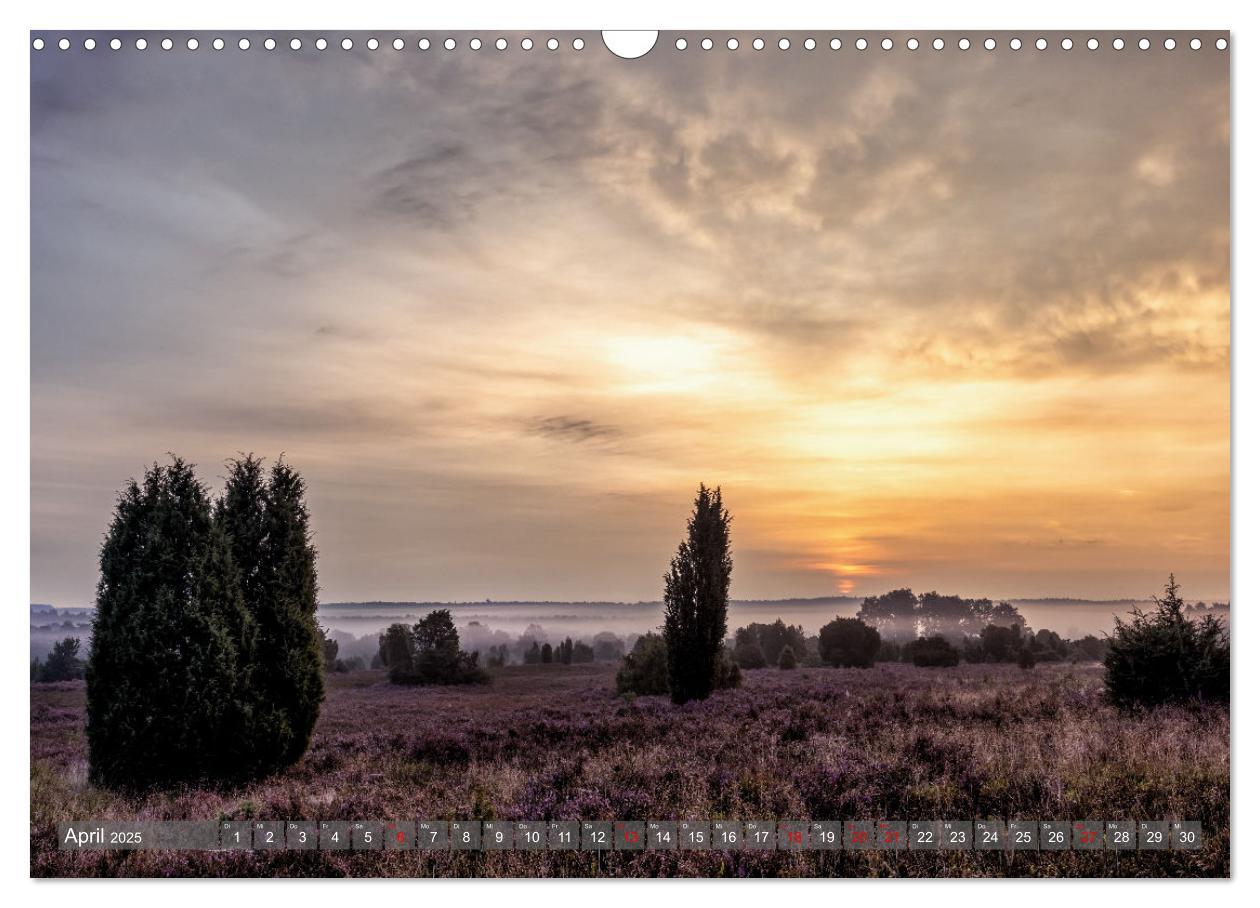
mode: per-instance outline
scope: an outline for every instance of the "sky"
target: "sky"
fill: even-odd
[[[100,544],[119,488],[172,451],[194,462],[212,490],[237,452],[284,457],[307,477],[323,600],[656,599],[699,483],[719,485],[732,516],[735,598],[877,594],[898,587],[998,597],[1147,598],[1173,570],[1191,598],[1229,598],[1229,55],[1215,50],[1032,50],[909,51],[803,48],[704,52],[665,35],[644,59],[620,61],[588,35],[585,50],[511,50],[428,49],[328,50],[238,49],[82,51],[32,53],[31,600],[69,606],[92,603]]]

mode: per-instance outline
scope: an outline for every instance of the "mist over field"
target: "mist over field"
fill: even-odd
[[[498,645],[518,646],[531,640],[555,644],[569,637],[591,643],[598,635],[614,635],[628,650],[639,635],[658,629],[662,620],[662,602],[621,603],[615,602],[359,602],[321,604],[317,617],[320,624],[339,644],[342,657],[370,660],[377,651],[379,634],[392,623],[412,623],[436,608],[450,609],[465,650],[481,652]],[[1126,617],[1133,608],[1149,608],[1150,600],[1129,599],[1117,600],[1010,600],[1033,628],[1050,630],[1067,638],[1110,633],[1116,617]],[[751,623],[769,623],[779,619],[802,627],[809,636],[834,617],[854,617],[863,598],[842,596],[810,599],[738,600],[731,602],[727,633]],[[92,609],[31,606],[30,658],[45,658],[55,642],[69,636],[80,639],[86,651],[90,644]],[[1228,620],[1229,608],[1219,603],[1213,612]]]

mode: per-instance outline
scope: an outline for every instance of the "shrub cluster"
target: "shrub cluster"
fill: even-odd
[[[778,663],[785,647],[793,650],[793,654],[798,663],[806,659],[810,648],[802,627],[798,625],[788,625],[781,618],[771,623],[752,623],[736,630],[734,637],[734,648],[733,657],[741,669],[755,669]]]
[[[479,664],[478,653],[459,650],[459,637],[449,610],[441,609],[431,612],[411,627],[404,624],[392,624],[379,639],[378,661],[389,670],[390,680],[396,684],[463,684],[486,683],[490,678]]]
[[[121,493],[102,548],[91,651],[87,667],[87,731],[91,779],[98,784],[130,788],[234,781],[270,773],[296,761],[307,747],[323,696],[323,653],[316,621],[316,568],[302,478],[283,461],[264,471],[261,460],[250,455],[229,462],[226,489],[215,504],[189,464],[176,457],[169,466],[153,465],[139,483],[131,481]]]

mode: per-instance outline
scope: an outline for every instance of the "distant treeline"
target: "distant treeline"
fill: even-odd
[[[1000,609],[989,604],[984,610],[1009,624],[987,623],[976,632],[958,632],[951,627],[951,633],[928,633],[910,639],[887,637],[863,618],[837,618],[822,627],[819,633],[808,637],[803,626],[785,624],[781,619],[771,623],[753,623],[739,628],[728,642],[736,662],[745,670],[779,665],[786,650],[794,664],[807,667],[831,664],[860,668],[878,662],[908,662],[922,665],[935,664],[1025,662],[1099,662],[1104,659],[1108,644],[1106,638],[1089,635],[1071,641],[1048,629],[1030,631],[1015,608],[1003,602]],[[984,603],[988,600],[964,600],[932,594],[928,602],[955,601]],[[920,626],[933,626],[925,621]]]

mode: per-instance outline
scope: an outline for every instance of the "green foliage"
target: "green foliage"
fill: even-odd
[[[316,623],[317,593],[316,552],[311,541],[304,479],[281,459],[265,472],[260,458],[248,455],[229,461],[225,490],[215,509],[215,521],[229,541],[246,608],[257,627],[247,659],[249,688],[254,699],[251,732],[251,746],[261,772],[276,771],[298,760],[308,746],[324,695],[322,635]]]
[[[942,635],[934,635],[929,637],[919,638],[905,645],[903,652],[906,659],[919,667],[953,667],[958,665],[961,653]]]
[[[567,665],[572,664],[574,644],[571,638],[566,637],[564,641],[558,645],[556,652],[555,661],[561,664]]]
[[[1037,660],[1031,648],[1027,646],[1021,646],[1017,652],[1016,659],[1018,666],[1022,669],[1027,670],[1035,668]]]
[[[1221,620],[1211,614],[1192,620],[1185,615],[1185,605],[1174,577],[1170,575],[1163,597],[1155,600],[1155,612],[1147,613],[1135,610],[1129,623],[1118,617],[1104,661],[1106,690],[1110,700],[1119,707],[1127,709],[1182,702],[1229,702],[1229,641]]]
[[[230,782],[258,776],[289,766],[304,753],[321,706],[327,642],[315,621],[317,583],[303,479],[283,461],[264,472],[260,458],[248,455],[229,462],[224,494],[214,506],[191,466],[176,457],[169,466],[153,465],[139,484],[132,480],[120,495],[102,551],[92,651],[87,671],[89,760],[93,780],[104,785],[139,788],[198,782]]]
[[[878,631],[856,618],[836,618],[821,628],[819,636],[819,654],[825,663],[836,666],[868,668],[873,665],[881,644],[881,637]]]
[[[554,660],[554,650],[550,643],[543,643],[541,650],[541,664],[552,664]]]
[[[595,652],[592,646],[582,641],[578,641],[573,644],[572,651],[572,664],[578,664],[591,663],[595,661]]]
[[[795,670],[798,664],[796,654],[793,648],[789,645],[785,645],[780,654],[778,661],[778,667],[782,670]]]
[[[665,577],[665,612],[664,635],[668,659],[668,683],[672,699],[677,703],[707,698],[713,689],[727,626],[727,613],[732,565],[729,534],[730,516],[723,507],[720,488],[709,490],[702,484],[695,499],[693,513],[688,522],[686,539],[681,543]]]
[[[400,624],[392,625],[381,639],[380,661],[389,669],[391,682],[398,684],[463,684],[486,683],[489,677],[479,664],[479,656],[477,652],[468,653],[459,649],[459,637],[449,610],[441,609],[429,613],[410,628]]]
[[[256,697],[250,687],[250,655],[256,651],[257,625],[246,607],[226,534],[213,518],[208,493],[185,462],[175,457],[169,466],[152,465],[139,484],[132,480],[120,494],[101,552],[91,652],[87,668],[87,732],[91,781],[104,786],[139,788],[237,779],[258,772],[259,762],[252,751]]]
[[[630,653],[625,656],[616,676],[617,691],[621,694],[648,695],[662,695],[670,693],[668,671],[668,647],[662,634],[648,633],[638,638]],[[715,661],[712,689],[738,688],[742,683],[741,670],[724,647]]]
[[[38,660],[33,661],[32,677],[33,681],[50,682],[76,680],[84,678],[85,662],[79,658],[80,640],[74,637],[66,637],[54,645],[46,661],[41,664]]]
[[[616,686],[619,694],[632,693],[638,695],[663,695],[669,692],[668,675],[668,651],[664,637],[655,633],[648,633],[638,638],[630,653],[626,655],[616,677]]]

